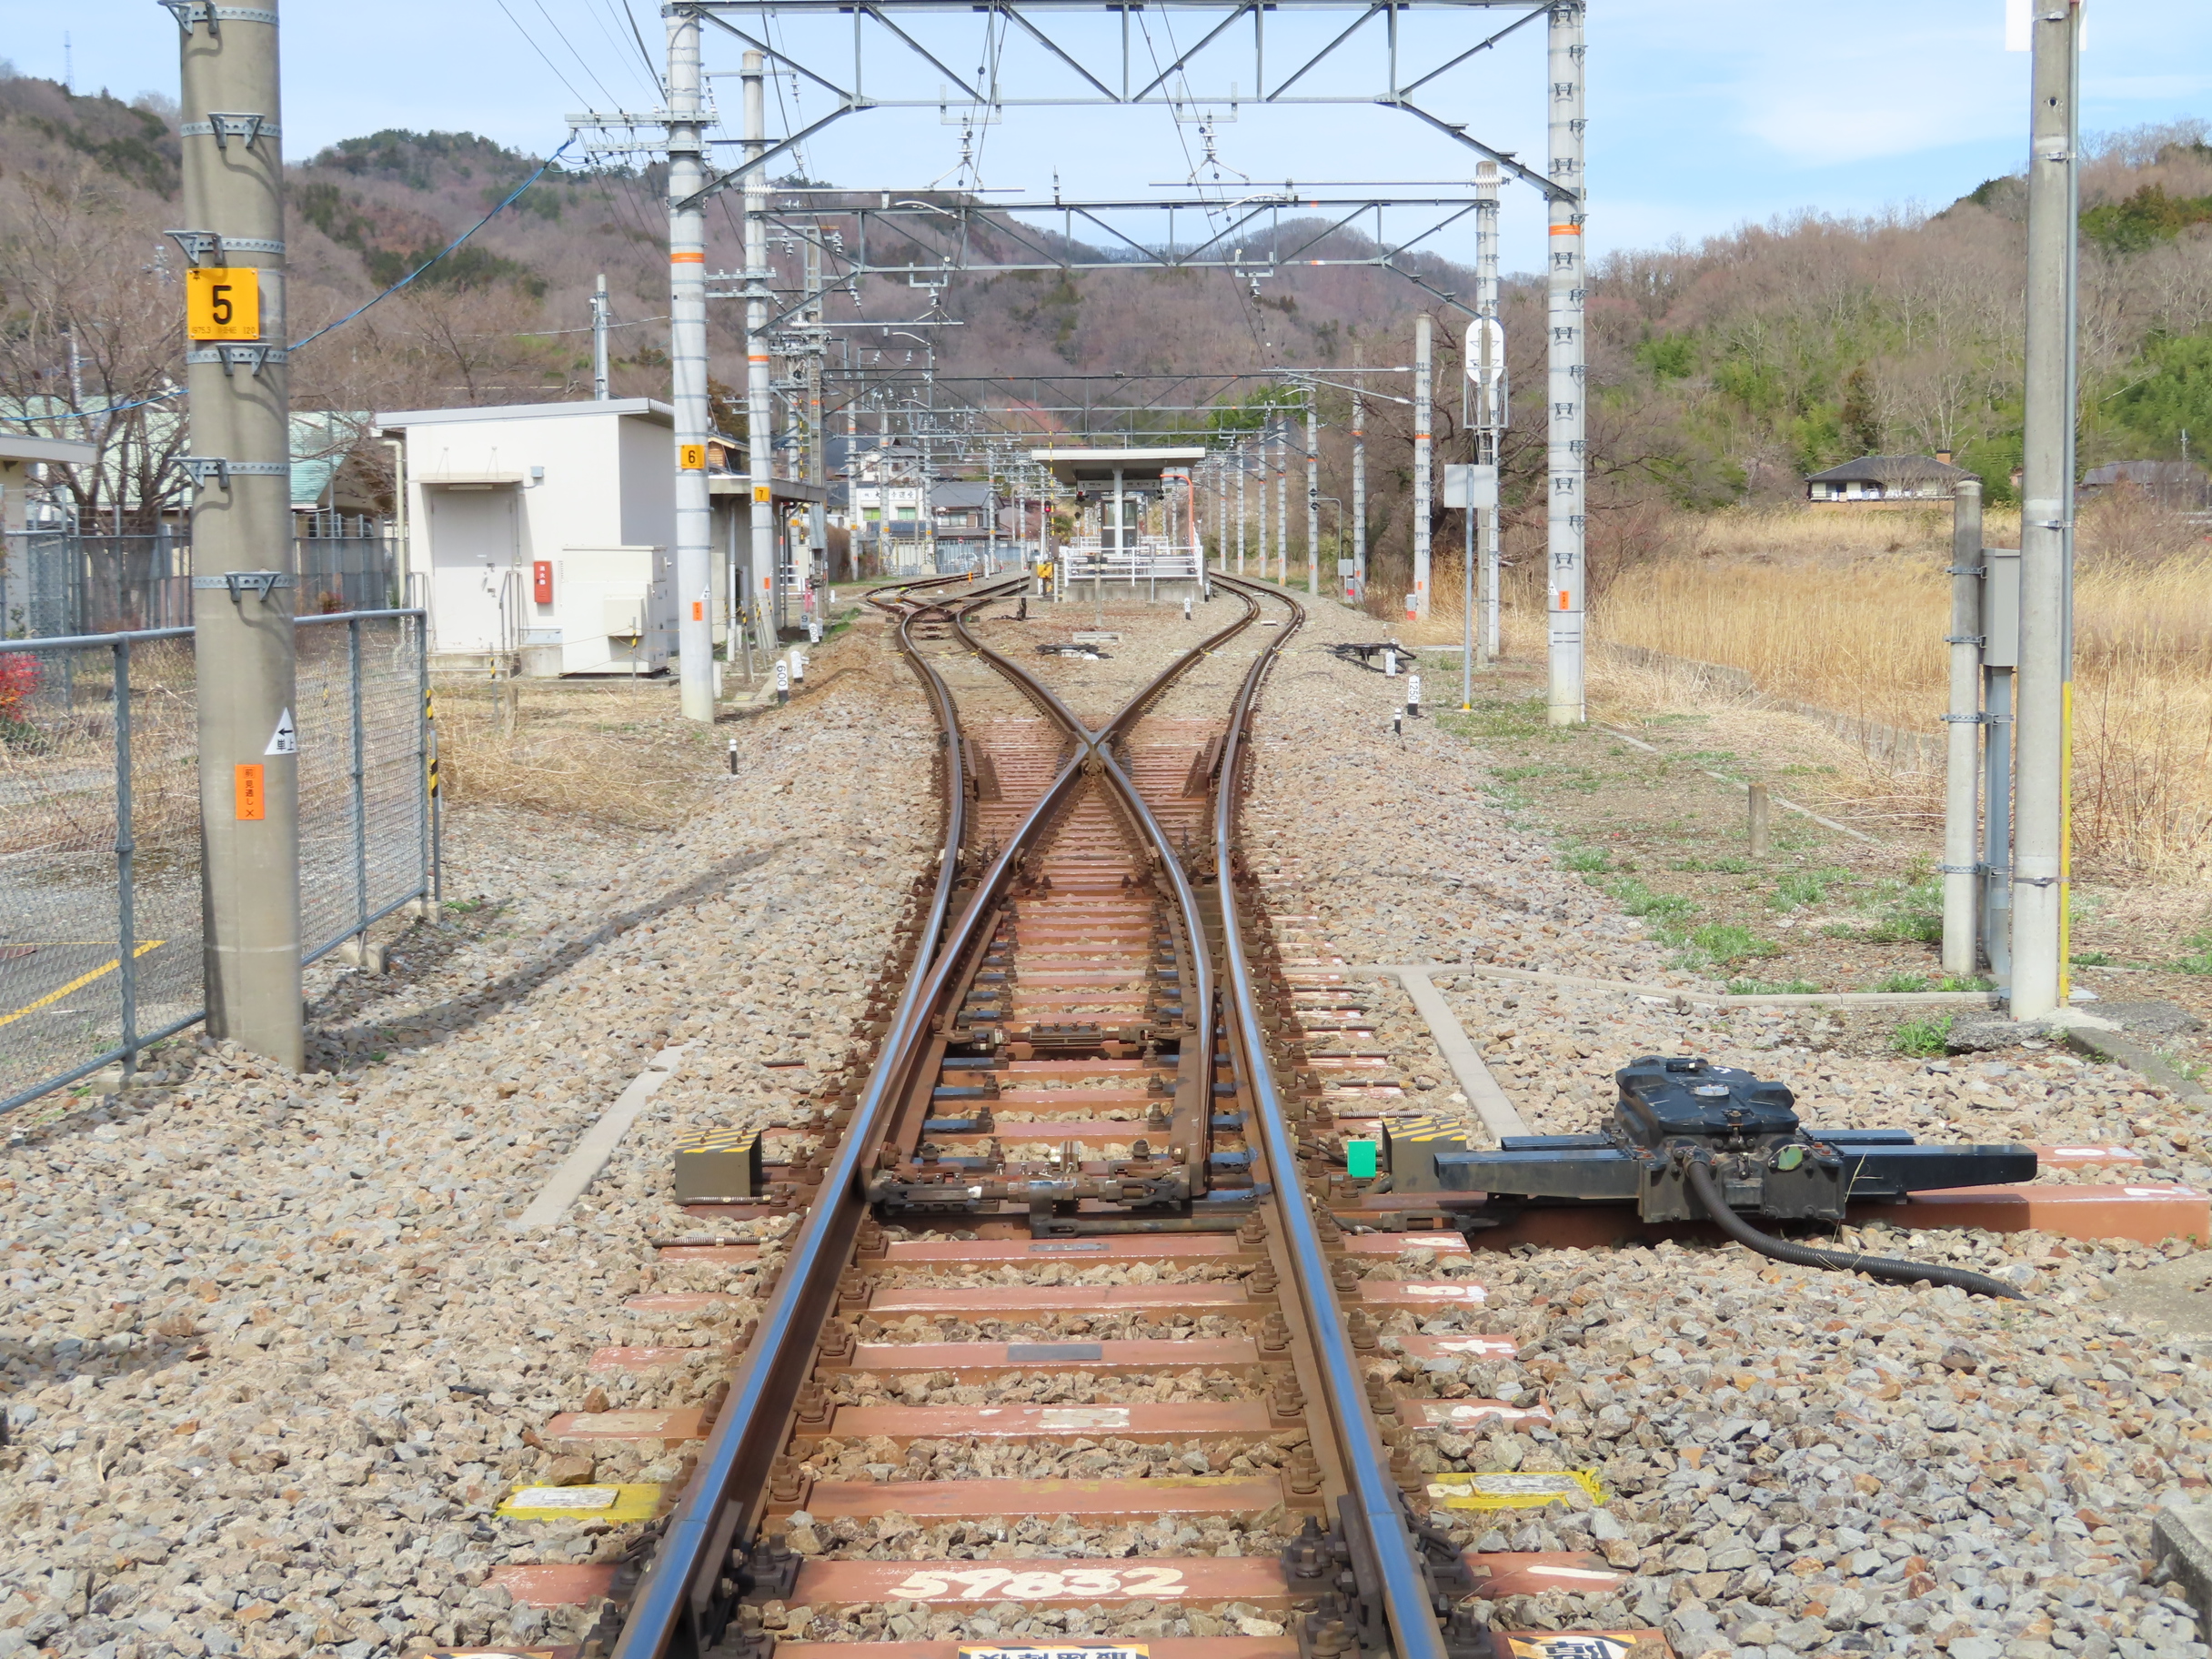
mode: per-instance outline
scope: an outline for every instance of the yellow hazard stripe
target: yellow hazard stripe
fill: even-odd
[[[50,1005],[119,968],[122,960],[119,957],[85,974],[42,998],[0,1018],[0,1026],[4,1026]],[[166,941],[156,940],[145,942],[136,947],[133,953],[134,960]]]

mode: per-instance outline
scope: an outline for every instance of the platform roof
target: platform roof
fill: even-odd
[[[1060,482],[1070,485],[1111,484],[1118,470],[1125,485],[1158,481],[1167,469],[1189,466],[1203,460],[1209,452],[1202,447],[1178,447],[1042,449],[1031,451],[1030,459],[1049,467]]]

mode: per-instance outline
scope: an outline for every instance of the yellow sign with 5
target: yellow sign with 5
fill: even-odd
[[[186,272],[187,326],[190,337],[196,340],[224,341],[251,341],[259,339],[261,312],[257,269],[254,267],[195,266]]]

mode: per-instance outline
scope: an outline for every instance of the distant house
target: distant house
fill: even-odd
[[[1936,455],[1865,456],[1805,478],[1807,499],[1820,505],[1899,504],[1950,500],[1957,479],[1966,476],[1966,470],[1952,464],[1947,451]]]
[[[2080,487],[2084,495],[2092,495],[2118,487],[2133,487],[2164,506],[2199,511],[2212,506],[2212,485],[2204,469],[2194,462],[2183,460],[2135,460],[2106,463],[2085,473]]]

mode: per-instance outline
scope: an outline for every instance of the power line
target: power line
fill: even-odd
[[[596,72],[573,44],[548,8],[544,0],[533,0],[538,9],[561,42],[577,60],[587,75],[607,97],[610,105],[619,106],[620,101],[598,76]]]
[[[618,57],[628,65],[629,45],[610,28],[608,21],[613,15],[612,0],[598,0],[597,10],[587,5],[587,10]],[[651,98],[658,99],[661,92],[658,73],[649,60],[647,67],[651,73],[646,81]],[[634,38],[634,21],[630,25]]]
[[[520,22],[504,0],[497,0],[500,9],[538,54],[578,105],[587,106],[590,102],[559,69],[532,35]]]

